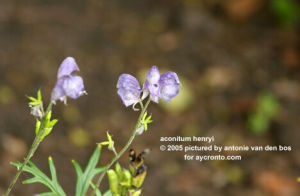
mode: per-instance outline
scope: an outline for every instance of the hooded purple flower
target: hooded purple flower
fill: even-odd
[[[157,103],[161,97],[164,101],[168,102],[176,96],[179,92],[179,87],[180,83],[177,74],[173,72],[167,72],[161,75],[160,74],[158,68],[154,65],[147,74],[146,81],[143,86],[142,90],[137,79],[133,76],[129,74],[123,74],[120,76],[117,84],[118,94],[122,100],[126,107],[137,103],[145,98],[150,94],[150,99]],[[141,96],[141,92],[143,92],[142,99]]]
[[[139,83],[137,79],[133,76],[129,74],[121,74],[117,83],[118,94],[122,100],[125,106],[128,107],[128,106],[136,104],[140,100],[141,88]]]
[[[55,86],[53,90],[52,89],[51,100],[54,102],[58,100],[63,101],[65,104],[66,102],[67,97],[69,97],[73,99],[76,99],[81,96],[85,94],[83,79],[79,76],[71,74],[75,71],[79,71],[78,65],[73,57],[67,57],[61,64],[58,70],[57,77],[57,81]]]
[[[150,94],[150,99],[155,102],[158,103],[159,99],[161,98],[166,102],[168,102],[176,96],[179,92],[179,88],[180,82],[176,73],[174,72],[167,72],[161,75],[157,67],[153,66],[147,74],[146,78],[146,82],[144,84],[143,89],[143,93],[142,100]]]

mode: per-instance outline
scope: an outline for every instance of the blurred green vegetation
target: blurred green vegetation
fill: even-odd
[[[262,134],[268,131],[271,121],[277,114],[279,110],[279,103],[275,97],[272,94],[268,93],[260,93],[257,98],[257,102],[256,106],[251,114],[249,115],[248,120],[248,126],[251,132],[252,132],[256,134]]]
[[[300,9],[299,2],[297,2],[294,0],[271,0],[270,3],[270,4],[272,11],[279,21],[281,25],[286,26],[291,26],[295,25],[298,21],[300,16]]]

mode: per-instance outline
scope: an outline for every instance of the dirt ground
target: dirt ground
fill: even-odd
[[[280,19],[279,14],[270,8],[271,0],[163,0],[126,1],[118,0],[55,0],[33,1],[1,0],[0,6],[0,193],[4,192],[16,171],[8,162],[22,160],[30,146],[34,137],[34,120],[27,105],[26,95],[33,95],[41,88],[45,101],[49,100],[51,91],[56,81],[56,72],[59,65],[65,57],[72,56],[76,59],[83,77],[88,95],[76,100],[69,100],[67,107],[60,103],[55,106],[53,115],[59,122],[52,133],[43,142],[32,160],[44,171],[49,174],[47,160],[48,155],[52,156],[58,171],[59,181],[69,195],[74,195],[75,189],[76,175],[71,163],[71,159],[77,160],[81,165],[85,165],[97,142],[105,141],[105,134],[108,129],[114,137],[117,151],[125,144],[139,114],[123,105],[116,92],[116,83],[121,72],[136,75],[143,81],[143,75],[153,65],[157,65],[162,72],[170,70],[177,72],[182,85],[179,98],[168,104],[151,104],[148,110],[154,121],[146,133],[137,137],[132,146],[138,151],[148,148],[152,151],[146,158],[148,174],[143,187],[143,195],[148,196],[170,195],[205,196],[295,196],[300,194],[300,184],[296,181],[300,174],[300,74],[299,25],[298,20],[292,24]],[[242,154],[242,161],[184,161],[182,152],[163,152],[159,150],[161,136],[179,136],[216,136],[215,145],[284,145],[293,147],[290,152],[248,152],[226,153],[226,155]],[[259,97],[267,92],[278,105],[278,110],[261,123],[267,126],[261,131],[254,131],[249,119],[259,106]],[[21,181],[31,176],[23,173],[12,194],[18,196],[29,196],[46,190],[41,184],[23,185]],[[105,164],[111,159],[112,153],[107,150],[103,150],[100,163]],[[125,154],[120,161],[124,166],[128,165],[128,158]],[[107,182],[102,188],[107,188]]]

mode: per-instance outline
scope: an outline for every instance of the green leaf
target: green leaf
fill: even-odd
[[[40,136],[41,138],[42,141],[46,136],[50,134],[53,129],[54,125],[59,121],[56,119],[50,120],[51,118],[51,111],[47,113],[45,119],[42,121],[44,124],[42,131],[43,131],[42,135]],[[40,125],[39,126],[40,128]],[[37,134],[37,131],[36,132]]]
[[[94,183],[90,181],[90,183],[91,187],[95,190],[96,188],[95,194],[96,192],[96,196],[101,196],[101,194],[100,190],[96,187]]]
[[[107,138],[109,143],[108,146],[109,149],[113,149],[114,147],[114,141],[113,141],[111,136],[107,131]]]
[[[57,180],[55,167],[53,162],[51,157],[50,159],[49,157],[49,165],[52,178],[53,179],[51,179],[40,170],[33,162],[29,161],[27,165],[25,165],[24,170],[24,171],[33,175],[33,177],[29,179],[23,181],[23,185],[24,184],[41,183],[51,190],[51,192],[43,193],[39,195],[43,195],[60,196],[66,196],[66,195],[63,190],[59,184]],[[17,162],[15,162],[11,164],[15,166],[18,168],[20,168],[21,167],[23,163]]]
[[[42,97],[41,90],[38,90],[37,94],[37,98],[40,102],[42,99]]]
[[[57,195],[51,192],[45,192],[47,193],[36,194],[39,196],[57,196]]]
[[[35,106],[40,105],[40,102],[36,101],[37,102],[29,102],[30,107],[31,106]]]
[[[53,126],[59,121],[56,119],[54,119],[48,123],[48,127],[51,128],[55,127]]]
[[[42,171],[38,169],[36,165],[30,161],[29,161],[27,165],[24,167],[23,171],[30,173],[34,176],[40,181],[37,181],[45,185],[51,189],[52,189],[51,185],[51,181]],[[18,163],[13,163],[11,164],[19,168],[20,167],[21,167],[23,163],[17,162]],[[31,183],[35,182],[34,180],[30,181],[31,180],[23,182],[25,185],[25,182]]]
[[[107,144],[108,148],[108,149],[112,150],[114,147],[114,140],[113,142],[112,137],[107,131],[107,141],[101,142],[100,145],[106,146]]]
[[[145,120],[147,116],[147,112],[145,112],[142,118],[142,121],[146,121]]]
[[[147,112],[145,112],[142,118],[141,123],[144,127],[144,130],[147,131],[148,129],[148,124],[152,123],[153,121],[151,119],[152,116],[150,114],[147,118]]]
[[[112,194],[110,190],[106,191],[103,195],[104,196],[112,196]]]
[[[74,160],[72,160],[72,163],[74,167],[76,172],[77,178],[81,178],[81,177],[83,174],[82,170],[79,164]]]
[[[85,177],[87,177],[90,172],[94,169],[95,169],[100,157],[101,150],[101,146],[99,145],[98,144],[94,152],[90,158],[87,166],[84,173]]]
[[[78,193],[82,192],[81,191],[82,178],[83,172],[79,164],[74,160],[72,160],[72,163],[75,169],[77,177],[76,188],[75,192]]]
[[[52,181],[57,181],[56,169],[53,162],[51,155],[48,159],[48,162],[50,170]]]
[[[101,146],[99,143],[96,148],[89,160],[88,164],[86,167],[85,171],[82,173],[82,171],[78,163],[74,161],[73,160],[73,164],[75,168],[77,175],[77,181],[75,195],[77,196],[81,196],[86,195],[87,192],[89,187],[91,184],[90,183],[95,176],[104,170],[104,168],[96,168],[96,166],[98,163],[100,157],[101,151]]]
[[[29,105],[31,107],[32,107],[36,106],[41,105],[42,108],[42,97],[40,89],[37,93],[37,98],[31,96],[27,96],[28,99],[30,100]]]
[[[102,172],[102,170],[103,172],[105,168],[103,167],[98,167],[100,168],[95,168],[91,174],[92,175],[94,176]]]
[[[108,141],[107,141],[105,141],[98,144],[105,146],[110,144],[109,143]]]
[[[33,97],[29,96],[28,96],[27,98],[32,102],[37,102],[39,100]]]
[[[35,132],[37,136],[38,134],[40,129],[41,123],[41,121],[37,120],[36,121]]]
[[[39,182],[40,179],[35,177],[32,178],[28,179],[27,179],[23,181],[22,180],[22,184],[30,184]]]
[[[52,127],[50,128],[46,128],[42,129],[44,130],[44,132],[41,137],[41,140],[43,140],[46,136],[50,134],[53,128]]]
[[[46,122],[49,122],[50,122],[52,113],[50,110],[48,113],[47,111],[45,118]],[[48,124],[49,123],[47,123],[47,124]]]
[[[133,196],[140,196],[141,192],[141,190],[139,190],[135,191],[132,195]]]

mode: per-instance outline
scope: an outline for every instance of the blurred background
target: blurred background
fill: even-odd
[[[124,72],[139,76],[142,81],[143,76],[152,65],[157,65],[162,72],[170,70],[177,72],[182,83],[180,95],[168,104],[151,104],[148,111],[152,113],[154,121],[147,133],[137,137],[132,146],[138,153],[147,147],[153,150],[145,159],[148,166],[148,174],[143,187],[143,195],[234,196],[295,196],[300,194],[300,184],[296,181],[300,174],[300,58],[299,27],[300,5],[296,0],[148,0],[141,1],[103,0],[53,0],[33,1],[1,0],[0,7],[0,194],[5,190],[16,171],[8,162],[23,159],[34,137],[34,120],[27,105],[26,95],[35,95],[38,89],[42,90],[45,102],[49,100],[51,91],[55,84],[57,68],[65,57],[72,56],[77,60],[88,94],[77,100],[69,100],[67,107],[60,103],[55,106],[53,117],[60,119],[54,130],[41,145],[32,160],[45,172],[49,174],[47,158],[51,154],[57,167],[60,182],[69,195],[74,195],[75,173],[70,160],[75,158],[84,167],[97,142],[105,140],[105,133],[108,129],[113,136],[118,150],[125,144],[134,125],[138,114],[123,105],[116,92],[116,83],[119,75]],[[183,152],[163,152],[159,150],[161,136],[178,136],[215,136],[217,145],[292,145],[292,152],[261,152],[235,153],[243,156],[242,161],[230,161],[188,162],[183,160]],[[20,181],[28,178],[30,174],[22,174],[12,194],[17,196],[30,195],[46,190],[42,185],[22,185]],[[105,164],[113,157],[111,152],[103,150],[101,157],[101,164]],[[121,160],[123,166],[128,166],[128,158],[125,154]],[[104,182],[102,189],[108,188]]]

